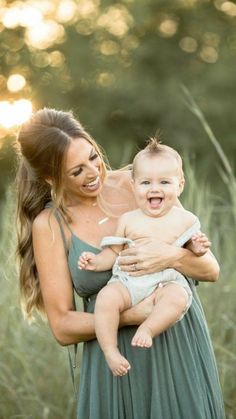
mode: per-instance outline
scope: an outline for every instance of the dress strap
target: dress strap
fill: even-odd
[[[57,221],[59,225],[64,247],[66,254],[68,254],[69,248],[68,250],[68,245],[64,230],[64,225],[67,227],[71,234],[73,234],[73,233],[66,220],[62,213],[61,213],[59,209],[55,209],[54,210],[53,205],[51,201],[45,205],[45,208],[50,208]]]
[[[64,230],[62,223],[62,219],[65,222],[64,218],[62,216],[57,209],[56,211],[55,209],[54,215],[58,223],[60,228],[61,234],[63,241],[64,247],[67,255],[69,248],[68,250],[68,246]],[[68,226],[69,231],[71,231],[69,227]]]

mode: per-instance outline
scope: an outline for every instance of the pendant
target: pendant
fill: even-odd
[[[100,225],[104,223],[110,219],[107,217],[105,217],[105,218],[99,221],[98,222],[99,226]]]

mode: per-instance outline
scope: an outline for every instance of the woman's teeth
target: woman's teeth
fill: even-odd
[[[89,188],[91,188],[97,186],[97,185],[99,181],[99,175],[96,179],[85,185],[84,186],[84,187]]]

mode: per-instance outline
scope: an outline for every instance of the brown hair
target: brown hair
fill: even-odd
[[[178,164],[179,168],[179,176],[181,181],[184,181],[184,174],[182,166],[182,159],[178,152],[174,149],[171,147],[161,143],[160,139],[155,137],[151,137],[148,141],[146,146],[144,149],[137,153],[133,161],[132,175],[134,179],[137,163],[140,157],[143,156],[148,155],[146,156],[154,157],[158,155],[162,155],[167,154],[172,155],[176,160]]]
[[[72,112],[66,112],[45,108],[34,113],[30,119],[22,125],[16,143],[19,160],[19,166],[16,178],[17,186],[17,216],[18,236],[17,255],[19,256],[20,272],[20,287],[22,307],[26,317],[30,318],[35,308],[39,313],[44,311],[43,303],[37,271],[34,256],[32,242],[32,224],[37,215],[43,210],[49,201],[53,201],[53,208],[58,209],[68,217],[66,209],[63,203],[63,195],[62,172],[65,156],[72,139],[83,138],[92,144],[102,160],[102,178],[104,179],[106,175],[106,168],[101,151],[96,143],[79,122],[73,116]],[[48,178],[52,181],[52,186],[47,182]]]

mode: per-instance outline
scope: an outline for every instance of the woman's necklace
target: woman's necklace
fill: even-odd
[[[102,225],[103,224],[109,220],[109,217],[107,216],[103,218],[102,218],[97,221],[94,220],[93,217],[87,216],[88,217],[84,216],[88,214],[85,214],[89,212],[89,208],[94,207],[98,207],[98,203],[96,201],[89,206],[89,205],[84,206],[86,207],[85,211],[81,205],[78,209],[81,214],[81,215],[85,220],[87,223],[93,221],[97,223],[98,225]]]

